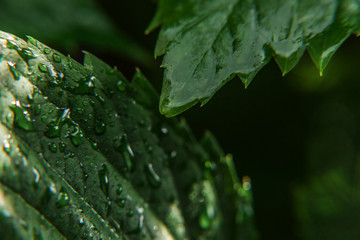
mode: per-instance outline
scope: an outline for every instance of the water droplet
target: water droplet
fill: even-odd
[[[73,143],[75,147],[79,146],[84,140],[84,135],[80,127],[76,124],[77,125],[74,125],[75,130],[70,134],[70,138],[72,143]]]
[[[111,201],[107,201],[105,204],[105,212],[107,217],[109,217],[111,208]]]
[[[65,143],[61,141],[61,142],[58,143],[59,149],[60,152],[63,153],[65,151],[66,145]]]
[[[98,146],[96,142],[91,139],[89,139],[89,142],[92,148],[97,151],[98,150]]]
[[[170,158],[173,159],[177,156],[177,152],[176,151],[172,151],[170,154]]]
[[[4,140],[3,143],[3,150],[8,154],[10,154],[11,150],[11,145],[9,141],[10,140]]]
[[[55,62],[60,63],[61,62],[61,58],[59,54],[55,53],[54,52],[52,56],[54,61]]]
[[[7,62],[7,63],[10,71],[12,75],[15,80],[19,80],[20,79],[20,75],[16,68],[16,63],[14,63],[10,61]]]
[[[94,95],[94,89],[95,89],[93,81],[94,81],[94,77],[92,76],[86,76],[88,77],[84,77],[80,78],[76,85],[70,87],[66,87],[67,90],[74,94],[85,95]]]
[[[41,105],[40,104],[36,104],[34,107],[34,111],[36,115],[39,115],[41,112]]]
[[[73,152],[68,152],[65,156],[64,154],[64,159],[70,158],[74,158],[75,157],[75,153]]]
[[[40,175],[39,171],[35,168],[33,168],[32,171],[33,172],[35,176],[34,183],[34,187],[37,188],[38,188],[40,180]]]
[[[21,51],[18,51],[19,55],[21,56],[23,60],[27,62],[28,60],[36,58],[36,57],[33,53],[29,48],[22,48]]]
[[[125,91],[126,87],[124,81],[120,80],[117,82],[117,89],[122,92],[123,91]]]
[[[76,112],[78,112],[80,114],[84,113],[84,109],[82,108],[76,108]]]
[[[118,184],[116,192],[119,196],[123,191],[123,188],[121,184]]]
[[[152,186],[156,188],[160,187],[161,183],[161,179],[154,169],[152,164],[150,163],[148,164],[147,164],[145,168],[145,172],[151,185]]]
[[[48,146],[49,150],[54,153],[58,152],[57,151],[57,145],[54,143],[49,143]]]
[[[136,210],[139,216],[138,217],[136,225],[130,226],[128,227],[130,228],[126,230],[127,235],[128,234],[139,233],[143,227],[144,223],[144,214],[143,216],[144,209],[142,208],[137,208]],[[127,216],[130,217],[134,215],[134,213],[133,211],[129,209],[127,213]]]
[[[70,55],[67,56],[68,64],[69,69],[72,69],[73,67],[73,61],[70,56]]]
[[[125,198],[121,198],[116,200],[115,199],[115,203],[121,208],[125,208],[124,207],[126,203],[126,199]]]
[[[15,126],[20,128],[26,131],[30,131],[34,129],[33,126],[32,119],[31,121],[30,115],[23,107],[20,103],[19,101],[16,101],[14,105],[8,107],[10,107],[10,108],[14,113],[15,118],[14,121]]]
[[[61,191],[58,196],[58,197],[56,201],[56,205],[59,207],[63,207],[68,205],[70,201],[70,198],[69,198],[67,193],[65,191]]]
[[[21,51],[21,49],[17,43],[9,39],[7,39],[7,48],[19,51],[20,49]]]
[[[48,73],[48,69],[46,65],[41,63],[38,65],[38,68],[41,72],[46,73]]]
[[[161,129],[161,133],[165,135],[168,133],[168,129],[164,127],[162,128]]]
[[[51,52],[51,50],[47,47],[46,46],[43,50],[44,53],[46,54],[50,54]]]
[[[72,124],[72,122],[70,118],[70,109],[64,109],[63,111],[59,111],[57,114],[57,118],[51,122],[48,126],[48,128],[45,134],[47,137],[52,138],[59,137],[60,135],[61,128],[65,123],[69,123]]]
[[[35,46],[37,46],[37,41],[33,38],[29,36],[27,36],[28,42],[29,43],[30,43]]]
[[[132,209],[128,209],[126,213],[126,214],[128,217],[132,217],[134,215],[134,211]]]
[[[9,113],[6,115],[6,119],[5,119],[7,123],[9,123],[13,124],[13,113]]]
[[[103,163],[102,168],[98,172],[100,184],[100,187],[103,192],[106,196],[108,199],[109,195],[109,185],[108,170],[107,166],[104,164]]]
[[[82,226],[84,225],[84,218],[82,216],[79,220],[79,225]]]
[[[96,119],[95,122],[95,130],[96,134],[100,135],[104,133],[106,128],[106,126],[104,122],[99,119]]]
[[[115,150],[123,154],[125,162],[126,168],[124,169],[125,171],[129,170],[132,171],[133,169],[133,164],[135,157],[132,149],[129,143],[128,142],[126,134],[121,137],[115,137],[113,141],[114,141],[114,146]]]
[[[105,104],[105,100],[104,97],[97,92],[94,93],[96,94],[94,94],[96,98],[101,104]]]

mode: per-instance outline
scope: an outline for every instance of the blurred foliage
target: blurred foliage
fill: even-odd
[[[60,2],[55,0],[2,0],[0,11],[0,28],[4,31],[10,32],[21,37],[28,35],[32,36],[50,45],[61,48],[64,52],[73,53],[81,50],[80,45],[85,45],[103,52],[112,52],[144,65],[151,63],[151,51],[146,49],[127,33],[116,27],[114,23],[95,0],[61,0]]]

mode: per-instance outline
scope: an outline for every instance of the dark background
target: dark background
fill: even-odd
[[[208,104],[201,108],[195,106],[180,116],[185,118],[199,140],[206,129],[214,133],[225,152],[233,154],[239,176],[250,176],[252,181],[256,225],[262,239],[360,239],[357,223],[360,215],[360,156],[359,145],[360,97],[358,93],[360,89],[360,40],[353,35],[340,47],[321,78],[307,52],[294,70],[284,77],[273,60],[263,68],[246,91],[239,78],[235,78],[219,91]],[[51,32],[51,22],[47,26],[41,14],[45,15],[56,24],[51,12],[44,7],[44,11],[34,10],[34,22],[27,23],[24,17],[17,26],[12,18],[21,19],[23,13],[7,0],[1,0],[0,29],[22,36],[28,34],[82,62],[82,48],[93,53],[111,65],[115,66],[130,79],[135,71],[135,67],[139,67],[160,93],[162,77],[161,59],[154,60],[152,56],[158,32],[156,31],[147,36],[143,33],[156,11],[156,3],[148,0],[119,1],[111,0],[96,1],[96,10],[103,12],[115,30],[121,32],[129,42],[140,46],[139,54],[131,56],[125,51],[127,47],[112,49],[113,43],[102,43],[102,31],[92,32],[91,24],[85,29],[86,24],[71,25],[71,21],[62,28],[54,31],[57,35],[44,33],[39,21]],[[27,28],[20,25],[28,24],[32,26]],[[24,0],[12,0],[21,4]],[[37,8],[42,1],[36,0]],[[69,17],[77,12],[69,12]],[[64,38],[69,43],[64,45]]]

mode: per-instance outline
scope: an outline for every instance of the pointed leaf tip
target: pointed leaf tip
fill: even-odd
[[[352,9],[352,14],[346,14],[347,6],[342,6],[348,1],[282,1],[282,5],[275,5],[265,0],[259,0],[258,4],[254,4],[255,0],[245,1],[239,1],[235,0],[225,1],[210,0],[206,1],[180,1],[160,0],[154,22],[158,25],[163,24],[155,49],[155,56],[165,54],[162,65],[169,66],[164,74],[171,77],[170,82],[176,89],[174,94],[175,98],[183,97],[182,102],[190,102],[195,94],[200,98],[214,95],[233,73],[249,73],[251,77],[239,75],[246,89],[259,69],[267,63],[273,55],[284,76],[294,68],[303,54],[306,47],[313,45],[315,49],[321,53],[336,43],[342,44],[340,40],[348,36],[341,33],[358,32],[358,28],[351,25],[360,14],[358,9]],[[325,68],[328,60],[324,61],[321,66],[316,57],[312,56],[321,72]],[[316,46],[311,41],[321,35],[325,41]],[[339,27],[331,27],[335,21],[341,23]],[[207,92],[201,96],[196,93],[200,91]],[[253,17],[254,12],[261,13]],[[332,37],[340,39],[333,41]],[[176,16],[175,21],[172,16]]]

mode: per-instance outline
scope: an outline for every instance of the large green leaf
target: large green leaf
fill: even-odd
[[[27,42],[9,34],[0,31],[0,142],[2,146],[0,153],[0,229],[11,229],[2,231],[2,239],[57,239],[75,239],[86,238],[105,239],[254,239],[256,235],[252,225],[251,193],[237,179],[230,156],[225,156],[212,136],[208,133],[200,144],[195,140],[184,121],[163,118],[157,111],[158,95],[138,70],[131,84],[120,73],[89,53],[85,53],[84,66],[30,37]]]
[[[138,43],[130,36],[116,27],[99,5],[96,0],[62,0],[61,2],[54,0],[5,0],[1,1],[0,16],[0,29],[20,36],[31,35],[44,42],[50,43],[67,50],[72,49],[78,49],[80,45],[85,45],[103,52],[113,52],[144,65],[148,64],[152,61],[151,53]]]
[[[203,105],[212,97],[214,93],[228,81],[238,75],[247,87],[257,73],[273,56],[284,74],[290,71],[297,63],[307,47],[312,58],[322,73],[330,58],[341,44],[352,32],[360,33],[360,0],[323,0],[319,1],[309,0],[300,1],[294,0],[226,0],[222,1],[212,0],[206,1],[184,0],[161,0],[156,14],[147,31],[150,31],[162,24],[155,51],[155,57],[165,54],[162,65],[165,69],[163,87],[160,100],[160,111],[167,116],[172,116],[180,113],[199,102]]]

